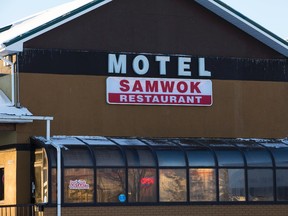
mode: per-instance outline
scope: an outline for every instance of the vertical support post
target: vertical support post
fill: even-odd
[[[49,141],[50,141],[50,121],[48,118],[46,121],[46,140]]]
[[[58,145],[57,152],[57,216],[61,216],[61,150],[59,146]]]
[[[11,96],[12,106],[15,106],[15,77],[14,70],[15,72],[14,64],[13,62],[11,65]]]

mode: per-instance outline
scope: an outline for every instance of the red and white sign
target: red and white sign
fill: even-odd
[[[69,189],[73,190],[77,189],[78,190],[84,190],[89,189],[89,184],[87,184],[85,180],[70,180],[69,185]]]
[[[107,83],[107,103],[112,104],[121,104],[144,105],[168,105],[201,106],[211,106],[213,102],[212,99],[212,84],[211,80],[178,79],[156,78],[137,78],[115,77],[108,77],[106,81]]]

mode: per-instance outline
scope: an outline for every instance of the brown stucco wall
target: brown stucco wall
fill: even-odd
[[[62,216],[83,216],[81,215],[89,216],[103,216],[101,215],[110,216],[145,216],[149,215],[166,216],[176,216],[174,215],[185,216],[191,215],[200,216],[254,216],[282,216],[287,215],[287,205],[214,205],[206,206],[208,205],[200,206],[147,206],[146,207],[140,206],[118,207],[113,207],[109,206],[105,207],[66,207],[62,208]],[[43,216],[56,216],[56,208],[45,208]]]
[[[16,202],[16,176],[15,174],[16,172],[17,156],[15,148],[10,150],[0,151],[0,167],[4,168],[4,180],[5,184],[4,189],[4,200],[0,201],[0,205],[2,205],[15,204]]]
[[[42,48],[96,50],[119,52],[154,53],[172,54],[182,54],[206,56],[227,56],[265,58],[284,58],[284,56],[278,53],[211,12],[201,6],[194,1],[188,0],[118,0],[107,4],[74,20],[29,41],[24,44],[24,48]]]
[[[288,84],[279,82],[233,81],[212,80],[214,102],[211,107],[156,106],[109,105],[106,102],[106,77],[94,76],[51,75],[35,74],[21,74],[21,101],[35,115],[47,115],[52,116],[56,119],[52,122],[52,135],[94,135],[117,136],[176,137],[241,137],[282,138],[287,136],[287,125],[288,115],[286,111],[288,100]],[[27,142],[30,135],[45,135],[45,122],[36,122],[32,124],[17,125],[18,142]]]
[[[0,134],[0,146],[2,145],[15,144],[17,141],[17,135],[16,131],[6,131],[6,128],[11,129],[9,125],[8,124],[8,128],[7,126],[3,127],[5,128],[5,131],[1,131]],[[13,130],[15,130],[16,126],[14,124],[13,126]]]
[[[24,204],[31,203],[31,177],[30,168],[31,164],[30,159],[30,151],[17,151],[17,171],[16,175],[17,181],[17,203],[20,204]]]

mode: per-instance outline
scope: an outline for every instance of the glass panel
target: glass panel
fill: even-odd
[[[56,168],[52,168],[51,171],[51,185],[52,189],[51,187],[52,191],[52,203],[56,203],[57,201],[57,170]]]
[[[187,151],[187,154],[190,168],[191,166],[198,167],[206,167],[215,166],[215,162],[213,154],[210,150],[206,150],[202,149],[204,150],[192,150]]]
[[[217,150],[215,151],[217,156],[218,161],[218,165],[221,166],[239,166],[243,167],[244,165],[243,157],[242,156],[240,152],[236,149],[232,150],[233,149],[226,149],[228,150],[222,149],[224,150]]]
[[[125,166],[124,160],[121,152],[120,149],[111,147],[113,148],[94,148],[94,152],[96,160],[96,166]],[[112,159],[113,157],[113,161]]]
[[[42,175],[41,166],[36,166],[38,167],[34,167],[35,179],[35,202],[38,203],[42,203]]]
[[[190,177],[190,200],[193,201],[216,201],[216,185],[215,170],[206,168],[207,169],[190,169],[189,173]]]
[[[163,202],[183,202],[187,201],[187,197],[186,176],[186,170],[184,169],[160,169],[159,172],[159,184],[160,192],[159,190],[160,196],[160,201]]]
[[[0,168],[0,200],[4,200],[4,168]]]
[[[248,172],[248,193],[249,201],[273,201],[273,173],[271,169],[249,169]]]
[[[94,137],[82,137],[81,140],[89,145],[106,145],[104,146],[110,145],[115,146],[115,143],[114,143],[106,138],[104,137],[96,136],[92,136]]]
[[[171,140],[167,139],[142,139],[144,143],[146,143],[152,146],[164,146],[179,147],[176,144],[171,142]]]
[[[97,202],[120,202],[121,198],[119,198],[125,196],[125,169],[109,168],[105,168],[107,169],[98,169],[97,172]]]
[[[146,144],[137,139],[135,139],[129,138],[131,139],[125,138],[127,139],[121,138],[113,138],[112,140],[116,142],[118,144],[126,146],[128,145],[129,147],[129,145],[136,146],[136,145],[139,146],[146,146]]]
[[[84,143],[75,137],[62,136],[62,137],[60,136],[58,137],[53,137],[53,143],[57,145],[84,145]]]
[[[42,163],[42,148],[39,152],[39,150],[35,150],[35,163],[40,162]]]
[[[93,164],[90,152],[88,149],[78,148],[69,148],[69,150],[62,150],[62,152],[64,160],[64,166],[66,167],[83,166],[87,166],[92,167],[93,165]]]
[[[49,159],[51,160],[51,165],[52,167],[56,167],[57,165],[57,153],[56,149],[47,149],[47,151],[50,157]]]
[[[288,167],[288,149],[286,145],[283,149],[283,147],[279,147],[279,145],[275,148],[269,148],[269,149],[272,153],[274,157],[275,161],[276,167]]]
[[[157,200],[157,192],[156,169],[129,169],[128,172],[128,179],[129,185],[128,190],[129,202],[156,202]]]
[[[276,171],[276,175],[277,193],[277,201],[288,201],[288,169],[277,169]]]
[[[47,155],[44,149],[36,149],[35,152],[34,172],[35,182],[34,180],[35,186],[35,202],[38,203],[44,203],[48,202],[48,164]]]
[[[159,166],[171,166],[175,167],[180,166],[186,166],[184,155],[185,154],[181,151],[173,150],[157,150],[156,153],[157,153]]]
[[[243,152],[244,151],[248,166],[263,167],[272,167],[272,161],[271,157],[269,153],[265,148],[255,144],[236,144],[241,148],[243,148]]]
[[[93,169],[85,168],[71,168],[67,169],[64,169],[64,202],[67,203],[82,203],[93,202],[94,196],[94,173]]]
[[[219,200],[222,201],[244,201],[246,200],[245,195],[245,186],[244,169],[219,169]]]
[[[126,150],[126,155],[128,163],[128,166],[156,166],[156,164],[153,156],[151,151],[147,149],[140,149],[134,148],[130,148]]]

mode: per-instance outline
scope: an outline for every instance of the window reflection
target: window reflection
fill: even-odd
[[[224,149],[220,150],[217,150],[215,151],[217,156],[218,161],[218,165],[223,167],[224,166],[244,166],[244,163],[243,158],[240,152],[238,151],[233,150],[229,149],[225,150]]]
[[[97,172],[97,201],[100,202],[119,202],[119,195],[124,194],[125,194],[125,169],[110,168],[106,168],[104,169],[98,169]]]
[[[180,202],[187,201],[186,176],[186,170],[184,169],[160,169],[159,174],[159,179],[160,197],[160,201],[163,202]]]
[[[156,152],[157,154],[159,166],[186,166],[186,164],[184,154],[182,151],[174,150],[157,150]]]
[[[204,169],[190,169],[189,173],[190,177],[190,200],[193,201],[215,201],[216,199],[216,189],[215,174],[215,170],[206,168]]]
[[[219,200],[222,201],[245,201],[245,186],[244,169],[219,169]]]
[[[89,202],[93,202],[94,196],[94,173],[93,169],[85,168],[70,168],[64,170],[64,201],[68,203]]]
[[[129,186],[128,190],[129,190],[128,194],[129,198],[129,202],[156,202],[157,198],[156,191],[157,187],[156,174],[156,169],[129,169],[128,172],[128,178]]]
[[[190,168],[191,166],[195,166],[194,167],[196,166],[207,167],[215,166],[215,160],[213,154],[210,150],[205,150],[205,149],[203,150],[191,150],[187,151],[187,154]]]
[[[52,195],[52,203],[56,203],[57,201],[57,170],[56,168],[52,168],[51,173],[51,179]]]
[[[280,201],[288,201],[288,169],[280,169],[276,170],[276,175],[277,193],[277,200]]]
[[[130,146],[130,148],[126,150],[126,155],[128,163],[128,166],[156,166],[156,164],[153,156],[151,151],[143,148],[131,148]]]
[[[248,193],[249,201],[273,201],[273,183],[272,170],[270,169],[252,169],[248,170]]]
[[[34,196],[36,204],[37,203],[44,203],[48,202],[48,161],[46,152],[44,148],[42,149],[36,149],[35,152],[34,157],[35,155],[34,170],[34,174],[35,182],[34,180],[35,186],[35,192]]]
[[[115,166],[119,167],[120,166],[124,166],[125,164],[122,153],[121,152],[119,148],[115,147],[96,147],[93,149],[94,151],[96,162],[96,166]]]

